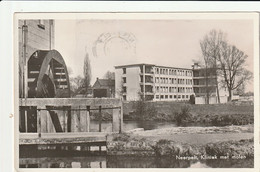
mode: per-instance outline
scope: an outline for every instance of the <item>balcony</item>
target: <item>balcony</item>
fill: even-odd
[[[216,85],[207,85],[209,86],[203,85],[193,85],[193,87],[216,87]]]
[[[204,76],[193,76],[193,79],[206,79],[206,77]],[[212,74],[211,76],[207,76],[209,80],[210,79],[216,79],[218,77],[214,75],[214,77]]]

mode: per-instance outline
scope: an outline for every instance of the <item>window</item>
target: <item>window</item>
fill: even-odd
[[[123,74],[126,74],[126,68],[123,68]]]
[[[159,99],[159,95],[156,95],[156,99]]]
[[[125,87],[123,87],[123,92],[126,93],[127,92],[127,88]]]
[[[123,83],[126,83],[126,77],[123,77]]]
[[[126,95],[124,95],[123,98],[123,100],[126,100]]]
[[[175,94],[174,96],[175,100],[177,97]]]
[[[170,99],[172,99],[172,95],[170,95]]]
[[[165,97],[162,95],[159,97],[162,99]]]
[[[187,100],[189,97],[189,95],[186,95]]]
[[[165,99],[168,99],[168,95],[165,95]]]
[[[183,100],[185,97],[185,95],[182,95]]]

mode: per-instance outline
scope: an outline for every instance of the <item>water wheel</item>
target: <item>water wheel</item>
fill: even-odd
[[[63,98],[70,97],[70,89],[69,78],[67,68],[65,63],[61,55],[58,51],[54,50],[46,51],[40,50],[36,50],[31,56],[28,61],[28,98]]]
[[[54,50],[47,51],[43,50],[36,50],[30,57],[28,61],[28,81],[27,79],[28,87],[28,98],[70,98],[70,86],[68,73],[66,65],[61,55],[58,51]],[[28,115],[27,124],[27,132],[37,132],[37,111],[35,107],[31,107],[31,109],[27,111]],[[56,132],[63,132],[62,127],[60,123],[58,115],[59,111],[53,110],[52,107],[46,107],[49,113]],[[25,131],[25,126],[21,126],[20,131]],[[21,115],[21,120],[23,120],[23,115]],[[70,125],[70,122],[67,123]]]

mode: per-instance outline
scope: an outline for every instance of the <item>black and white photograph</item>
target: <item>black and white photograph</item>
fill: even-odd
[[[14,23],[16,72],[15,77],[16,99],[17,99],[15,128],[17,168],[21,169],[32,168],[190,168],[255,168],[254,89],[254,60],[259,57],[259,14],[253,12],[186,13],[19,13],[15,14]]]

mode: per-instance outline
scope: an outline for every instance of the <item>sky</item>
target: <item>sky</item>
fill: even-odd
[[[75,76],[79,75],[83,76],[83,69],[84,59],[87,53],[91,62],[92,78],[91,84],[94,83],[97,77],[102,78],[107,71],[114,71],[114,66],[138,63],[146,63],[166,66],[186,68],[190,68],[194,61],[202,59],[200,47],[200,40],[213,29],[220,30],[226,33],[226,38],[228,42],[246,53],[248,56],[245,67],[253,73],[253,53],[254,49],[253,44],[253,21],[249,20],[240,20],[236,19],[232,20],[209,20],[205,19],[195,20],[128,20],[107,20],[89,19],[87,20],[55,20],[55,49],[61,53],[65,61],[68,68],[72,71],[71,75]],[[253,82],[245,87],[247,91],[253,91]]]

